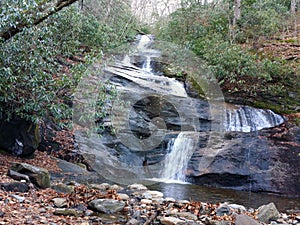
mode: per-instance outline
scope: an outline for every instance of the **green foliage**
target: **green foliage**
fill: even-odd
[[[285,26],[286,28],[285,19],[288,15],[288,8],[281,2],[276,1],[272,0],[267,0],[263,1],[253,1],[253,4],[244,5],[241,18],[239,21],[239,26],[237,32],[238,33],[237,37],[238,41],[243,42],[249,39],[256,39],[264,37],[268,37],[273,35],[277,33]]]
[[[193,51],[206,62],[220,83],[224,91],[228,93],[242,93],[248,96],[268,95],[277,96],[287,95],[287,86],[290,85],[295,73],[291,67],[279,59],[270,59],[258,55],[252,49],[239,44],[246,42],[250,43],[262,37],[269,37],[284,28],[287,16],[287,1],[271,0],[260,1],[258,0],[248,0],[242,1],[242,17],[235,28],[232,25],[233,12],[232,1],[224,1],[220,3],[214,3],[206,5],[196,4],[191,1],[187,8],[178,10],[172,14],[167,22],[157,29],[159,38],[168,41],[174,42]]]
[[[0,43],[0,50],[1,54],[0,59],[0,110],[2,119],[22,118],[37,123],[47,117],[51,117],[58,122],[65,121],[71,118],[72,94],[75,89],[78,82],[94,56],[100,55],[105,51],[126,41],[133,37],[132,25],[125,28],[123,26],[126,21],[122,24],[108,23],[100,20],[95,15],[82,11],[76,6],[71,6],[55,14],[37,26],[28,27],[8,41]],[[41,0],[33,0],[31,1],[15,1],[5,4],[0,10],[0,32],[8,26],[16,26],[20,21],[35,18],[36,13],[31,14],[38,6]],[[75,56],[79,57],[82,61],[70,63],[70,59]],[[125,12],[130,16],[129,11]]]

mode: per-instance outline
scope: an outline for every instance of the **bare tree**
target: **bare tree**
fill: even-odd
[[[233,25],[234,27],[236,24],[238,19],[239,20],[241,17],[241,0],[235,0],[234,8],[234,12]]]
[[[291,0],[291,5],[290,12],[293,14],[297,13],[296,12],[296,0]]]

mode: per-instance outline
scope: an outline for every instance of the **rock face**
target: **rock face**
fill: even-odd
[[[32,123],[27,121],[15,119],[9,122],[0,120],[0,147],[5,150],[15,155],[27,156],[32,154],[37,148],[40,142],[40,134],[38,125]]]
[[[284,124],[282,126],[257,132],[247,133],[233,132],[227,133],[216,150],[218,152],[208,167],[204,171],[201,167],[201,163],[205,162],[207,157],[200,147],[193,155],[189,166],[190,176],[194,183],[242,190],[262,192],[268,192],[293,196],[299,196],[300,190],[300,166],[299,162],[300,146],[300,126],[291,126]]]
[[[37,185],[41,188],[49,188],[50,186],[50,176],[49,172],[45,169],[36,167],[26,163],[14,163],[10,169],[19,173],[27,175],[29,177],[30,181]]]

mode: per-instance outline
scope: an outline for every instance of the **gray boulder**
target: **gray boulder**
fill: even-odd
[[[276,220],[276,219],[280,218],[280,214],[277,209],[274,203],[269,203],[268,205],[264,205],[258,208],[258,213],[257,217],[259,221],[266,223],[268,223],[272,220]]]
[[[100,212],[108,214],[112,214],[123,210],[125,206],[125,203],[117,200],[109,199],[97,199],[88,203],[89,208],[94,211]]]
[[[29,187],[26,183],[18,182],[12,182],[10,183],[6,183],[0,184],[1,188],[5,191],[10,192],[19,192],[24,193],[29,191]]]
[[[259,222],[258,222],[250,217],[244,214],[240,214],[242,215],[238,215],[236,216],[235,225],[259,225]]]
[[[43,188],[49,188],[50,186],[50,176],[49,172],[45,169],[41,168],[25,163],[13,163],[13,164],[10,169],[15,171],[19,173],[27,175],[32,183],[36,184],[38,187]]]

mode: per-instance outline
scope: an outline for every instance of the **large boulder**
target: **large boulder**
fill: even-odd
[[[267,129],[260,131],[248,133],[234,132],[227,133],[223,139],[220,139],[220,144],[214,150],[218,153],[210,159],[210,164],[203,168],[203,164],[208,161],[208,157],[207,152],[200,148],[193,154],[189,167],[189,174],[193,181],[198,184],[229,188],[249,191],[274,193],[292,196],[299,196],[300,190],[300,166],[299,161],[300,147],[300,127],[289,124],[285,124],[271,129]]]
[[[39,126],[31,122],[19,119],[14,119],[16,120],[6,121],[0,120],[0,147],[4,150],[9,152],[15,155],[27,156],[32,154],[37,148],[39,144],[41,139],[40,137]]]
[[[107,214],[112,214],[123,210],[125,206],[125,203],[121,201],[110,199],[96,199],[88,203],[89,208],[94,211],[99,212],[101,212]]]
[[[32,183],[36,184],[38,187],[43,188],[49,188],[50,186],[50,176],[49,172],[45,169],[41,168],[25,163],[13,163],[10,169],[19,173],[27,175]]]

